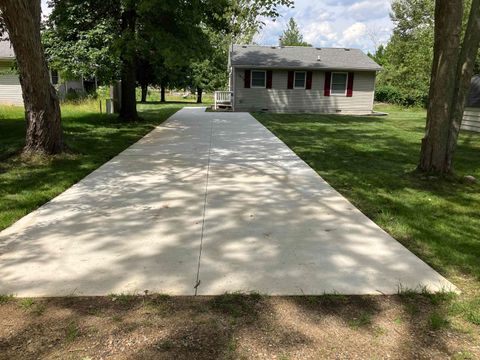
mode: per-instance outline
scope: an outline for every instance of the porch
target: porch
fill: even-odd
[[[233,111],[234,95],[232,91],[215,91],[214,96],[214,110],[218,110]]]

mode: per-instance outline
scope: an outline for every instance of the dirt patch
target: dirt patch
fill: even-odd
[[[159,295],[138,296],[80,297],[37,299],[17,299],[5,298],[0,306],[0,359],[290,359],[473,359],[480,358],[479,327],[447,318],[444,313],[444,304],[425,296],[342,296],[268,297],[253,295],[230,294],[217,297],[171,297]]]

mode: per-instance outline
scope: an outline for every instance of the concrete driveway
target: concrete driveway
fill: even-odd
[[[56,198],[0,233],[0,294],[12,293],[21,296],[100,295],[112,293],[160,292],[175,295],[210,295],[236,291],[257,291],[261,293],[281,295],[318,294],[337,292],[347,294],[395,294],[400,286],[411,289],[427,286],[431,291],[456,288],[372,222],[330,186],[284,144],[247,113],[208,113],[200,108],[184,108],[145,137]]]

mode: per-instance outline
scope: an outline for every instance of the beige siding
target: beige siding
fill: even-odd
[[[480,108],[466,108],[464,114],[463,120],[462,122],[461,129],[466,130],[474,131],[476,132],[480,132]]]
[[[22,91],[18,75],[12,74],[4,74],[1,72],[6,71],[11,69],[12,63],[1,62],[0,65],[0,104],[19,105],[23,105]]]
[[[312,90],[298,89],[287,89],[288,71],[273,71],[272,84],[272,89],[244,88],[244,69],[236,69],[235,74],[235,111],[257,111],[262,110],[278,112],[311,112],[334,113],[369,113],[373,110],[374,89],[376,72],[355,72],[352,97],[340,96],[324,96],[324,85],[325,73],[320,71],[313,71]]]

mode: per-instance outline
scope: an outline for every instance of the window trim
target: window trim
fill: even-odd
[[[294,75],[293,88],[296,89],[306,89],[307,76],[307,72],[305,71],[294,71]],[[302,87],[296,86],[297,73],[303,73],[304,75],[304,83]]]
[[[348,76],[349,78],[348,72],[333,72],[331,73],[330,86],[330,96],[341,96],[346,97],[348,88]],[[333,91],[333,78],[334,74],[346,74],[345,86],[345,90],[343,94],[335,93]]]
[[[266,88],[267,82],[267,74],[266,70],[251,70],[250,81],[250,87],[253,88]],[[259,86],[253,85],[253,73],[255,72],[260,72],[264,73],[264,84],[263,86]]]

